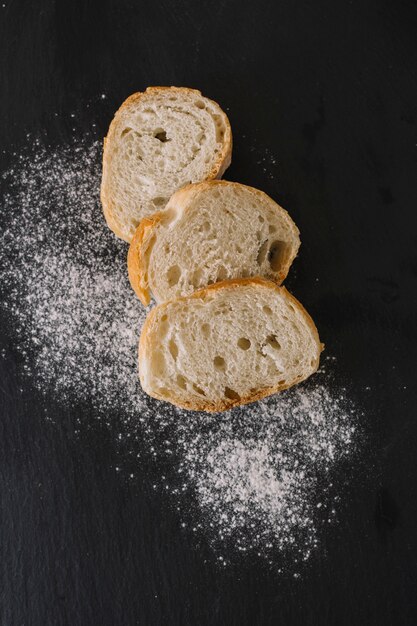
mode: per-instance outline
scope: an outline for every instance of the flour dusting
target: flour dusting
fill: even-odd
[[[98,417],[107,416],[111,428],[111,415],[120,415],[125,430],[117,434],[118,439],[135,434],[148,446],[153,456],[170,466],[169,476],[163,475],[155,488],[162,488],[182,512],[183,526],[205,534],[221,562],[226,563],[232,552],[257,554],[271,559],[274,554],[290,553],[292,561],[305,561],[318,546],[323,526],[336,517],[338,496],[334,496],[333,481],[340,463],[348,463],[357,449],[357,412],[346,391],[335,384],[324,370],[299,387],[254,404],[214,416],[185,412],[147,397],[141,390],[137,374],[137,342],[146,312],[130,289],[126,268],[127,244],[116,239],[106,227],[100,206],[101,144],[86,140],[52,150],[39,141],[16,157],[10,170],[3,175],[3,227],[0,252],[3,305],[16,347],[24,358],[25,373],[38,389],[64,403],[87,402]],[[194,503],[190,510],[183,504],[185,495]]]

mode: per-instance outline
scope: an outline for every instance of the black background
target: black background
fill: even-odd
[[[1,372],[0,473],[0,616],[3,625],[239,625],[296,625],[417,624],[417,436],[415,366],[416,347],[417,219],[417,6],[414,1],[382,0],[309,0],[193,2],[189,0],[6,1],[0,6],[1,120],[0,136],[2,169],[8,166],[12,152],[27,143],[27,133],[45,132],[50,143],[65,143],[75,133],[90,132],[103,137],[113,113],[127,95],[151,85],[180,85],[197,87],[228,111],[234,133],[233,163],[225,177],[262,188],[289,210],[301,230],[303,245],[289,286],[313,314],[329,353],[337,357],[336,367],[363,412],[367,441],[349,492],[339,506],[340,520],[299,580],[279,575],[251,557],[222,571],[211,559],[209,549],[181,530],[179,517],[153,489],[148,474],[129,483],[114,471],[121,454],[115,444],[115,433],[89,420],[89,407],[66,407],[39,398],[22,379],[11,329],[1,328],[5,355]],[[73,419],[82,410],[84,417],[80,435],[74,436]],[[275,166],[266,155],[276,156]]]

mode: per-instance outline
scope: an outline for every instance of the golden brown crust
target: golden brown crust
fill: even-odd
[[[128,269],[131,285],[137,295],[145,306],[149,305],[151,294],[147,282],[144,278],[148,270],[148,265],[146,255],[142,249],[145,244],[145,237],[144,230],[149,238],[161,219],[165,211],[159,211],[142,220],[136,230],[129,249],[128,258]],[[299,237],[299,231],[286,210],[274,201],[262,191],[252,187],[235,182],[223,180],[211,180],[186,185],[175,192],[171,197],[165,208],[166,212],[172,207],[181,206],[181,210],[185,213],[189,210],[194,199],[203,192],[217,186],[225,186],[244,187],[264,201],[271,201],[276,205],[286,214],[294,228],[294,237]],[[299,248],[299,245],[283,266],[276,278],[269,278],[278,285],[282,284],[286,277]]]
[[[132,287],[138,297],[145,306],[148,306],[150,302],[150,293],[147,280],[147,273],[146,252],[156,224],[161,221],[163,212],[158,212],[149,217],[143,218],[135,232],[134,236],[130,244],[127,257],[128,275]]]
[[[197,291],[189,296],[178,298],[175,302],[209,297],[212,292],[226,288],[239,288],[245,285],[261,285],[266,288],[274,290],[282,294],[300,311],[311,330],[319,348],[319,353],[315,365],[310,373],[286,384],[282,384],[257,390],[239,399],[227,401],[220,401],[216,403],[194,399],[190,401],[171,395],[169,399],[145,388],[141,364],[146,360],[147,352],[152,350],[151,343],[148,339],[148,331],[152,326],[156,311],[160,311],[161,307],[165,307],[173,301],[164,302],[153,309],[149,314],[143,326],[139,343],[139,373],[142,386],[148,395],[163,401],[168,401],[180,408],[197,411],[211,412],[221,412],[239,406],[251,403],[289,388],[301,382],[316,372],[319,366],[320,352],[324,350],[324,345],[320,341],[317,329],[311,317],[302,305],[287,289],[261,277],[235,279],[219,282]]]
[[[231,400],[228,402],[223,402],[215,403],[192,401],[189,402],[172,395],[169,400],[165,397],[159,395],[153,391],[146,391],[147,394],[156,399],[170,403],[182,409],[212,413],[222,412],[243,405],[252,403],[274,394],[278,393],[287,389],[294,385],[300,383],[308,377],[305,377],[286,385],[279,385],[272,387],[261,389],[247,396],[243,397],[239,400]],[[315,369],[309,376],[315,372]]]
[[[224,115],[224,119],[226,128],[223,140],[222,149],[218,154],[212,168],[205,179],[209,180],[221,177],[230,164],[233,144],[231,126],[228,118],[226,114],[216,102],[202,95],[200,91],[195,89],[183,87],[156,86],[154,87],[149,87],[143,92],[137,92],[129,96],[122,104],[116,112],[110,124],[108,133],[103,142],[103,156],[102,160],[103,168],[100,196],[103,211],[108,227],[120,238],[130,243],[130,240],[121,229],[118,221],[115,216],[114,205],[111,198],[108,187],[108,172],[111,158],[110,154],[112,141],[115,135],[120,115],[125,109],[144,97],[153,95],[156,93],[168,90],[172,92],[191,93],[201,96],[218,107]]]

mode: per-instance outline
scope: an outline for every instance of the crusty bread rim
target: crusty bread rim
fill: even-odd
[[[152,348],[147,339],[148,328],[152,325],[156,312],[173,302],[186,301],[193,299],[205,298],[213,291],[220,290],[226,288],[238,289],[243,286],[247,285],[251,286],[260,285],[266,288],[277,291],[282,294],[299,310],[311,330],[319,348],[319,355],[312,371],[306,376],[298,378],[292,382],[260,389],[238,400],[220,401],[216,403],[200,400],[185,401],[172,394],[169,401],[177,407],[197,411],[202,411],[211,413],[224,411],[242,405],[248,404],[289,388],[301,382],[316,372],[319,366],[320,355],[325,345],[321,343],[317,329],[311,317],[300,302],[284,287],[260,277],[227,280],[219,282],[197,291],[190,295],[162,303],[153,308],[148,315],[143,326],[139,342],[139,376],[142,386],[147,394],[159,400],[166,401],[168,400],[152,390],[145,389],[141,372],[141,363],[146,360],[148,351],[152,352]]]
[[[188,211],[195,197],[207,189],[217,185],[244,187],[258,197],[272,202],[288,216],[290,225],[293,226],[293,234],[299,238],[300,232],[287,211],[261,190],[235,182],[223,180],[213,180],[189,184],[174,192],[164,209],[142,219],[137,228],[130,245],[127,258],[129,279],[132,287],[138,297],[146,307],[150,302],[151,296],[147,277],[148,263],[147,244],[154,234],[157,225],[163,218],[167,210],[181,204],[184,212]],[[269,279],[279,285],[284,281],[298,252],[299,244],[293,254],[288,257],[278,276],[277,280]]]
[[[231,127],[228,117],[221,107],[215,101],[203,96],[199,90],[184,87],[162,86],[148,87],[144,92],[137,92],[129,96],[122,104],[116,112],[110,124],[107,135],[103,141],[103,165],[100,197],[104,215],[108,226],[118,237],[126,241],[131,242],[120,229],[114,217],[114,205],[108,192],[108,173],[110,166],[110,158],[108,154],[108,146],[115,136],[120,113],[128,106],[145,96],[155,92],[168,91],[185,92],[192,93],[200,96],[217,106],[224,115],[225,130],[222,147],[215,160],[212,168],[206,178],[208,180],[221,177],[230,164],[233,144]]]

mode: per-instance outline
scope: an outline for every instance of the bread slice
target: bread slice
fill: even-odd
[[[170,402],[182,408],[214,412],[251,402],[287,388],[305,379],[317,370],[322,346],[314,323],[302,306],[285,288],[260,278],[249,278],[221,282],[186,297],[158,305],[149,314],[143,327],[139,345],[139,376],[144,391],[153,397]]]
[[[225,181],[211,181],[189,185],[176,192],[169,201],[165,210],[142,220],[132,240],[128,255],[128,268],[131,285],[142,302],[148,305],[152,294],[157,303],[190,294],[197,289],[225,279],[255,276],[263,276],[280,284],[284,280],[300,246],[299,231],[288,213],[263,192],[241,184]]]
[[[189,183],[220,177],[231,162],[232,136],[228,119],[217,103],[202,96],[200,91],[186,88],[166,87],[150,87],[143,93],[135,93],[125,101],[115,115],[104,142],[103,171],[101,190],[101,199],[107,224],[118,237],[130,242],[137,226],[143,217],[163,208],[174,191]]]

